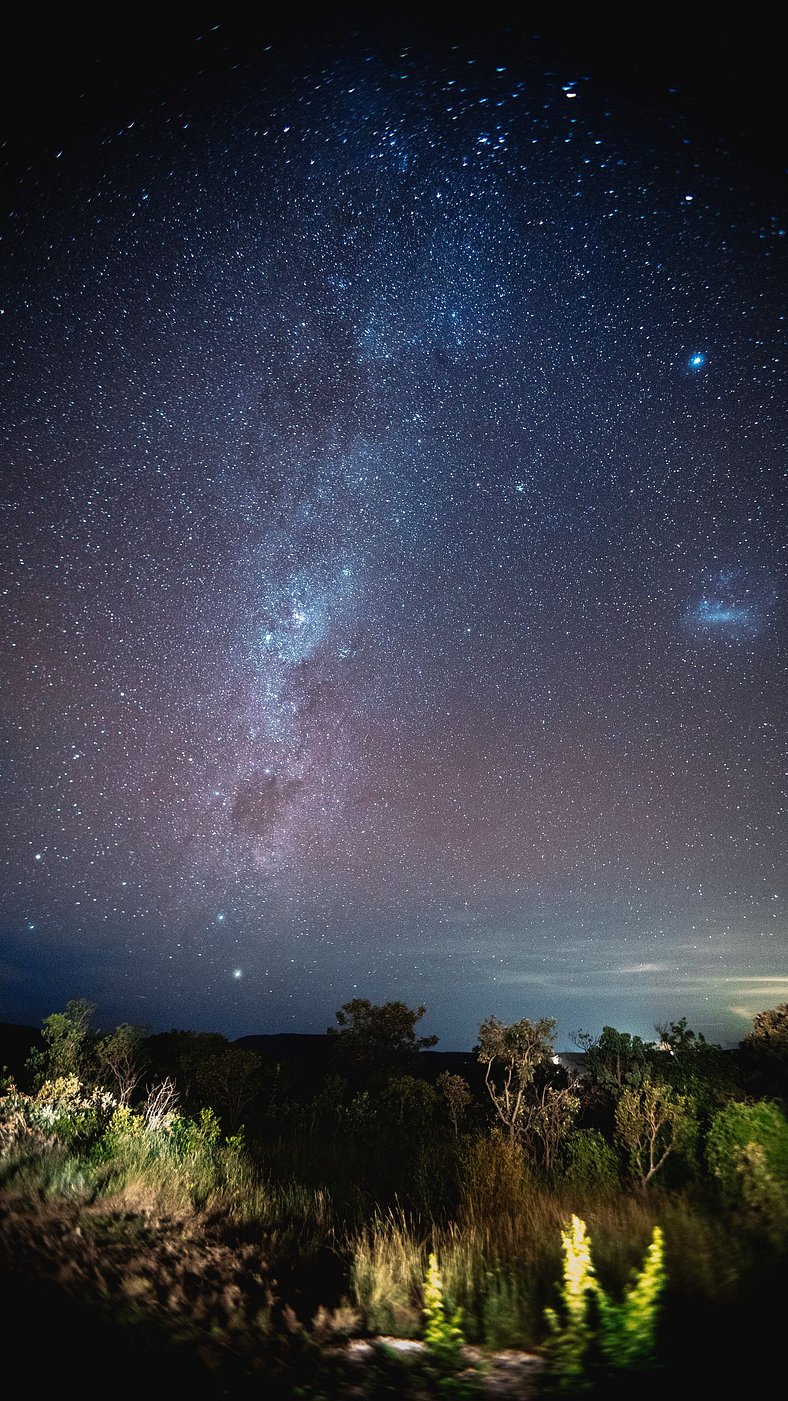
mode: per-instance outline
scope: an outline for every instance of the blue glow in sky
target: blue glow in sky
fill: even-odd
[[[685,615],[685,624],[689,632],[698,639],[740,642],[760,636],[772,618],[777,600],[776,588],[762,570],[735,567],[708,572],[704,579],[704,586],[700,595],[688,608]]]

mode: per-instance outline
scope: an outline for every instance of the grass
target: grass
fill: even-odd
[[[200,1337],[201,1319],[213,1319],[209,1355],[254,1357],[278,1338],[283,1357],[306,1357],[353,1332],[402,1338],[423,1336],[427,1264],[434,1255],[448,1317],[459,1316],[464,1339],[489,1351],[510,1348],[541,1350],[547,1339],[546,1311],[558,1303],[562,1269],[561,1235],[573,1214],[583,1216],[593,1243],[594,1266],[603,1289],[620,1300],[658,1225],[664,1235],[667,1288],[659,1341],[667,1359],[709,1349],[719,1319],[734,1319],[739,1308],[756,1328],[766,1289],[758,1278],[779,1282],[785,1259],[752,1220],[739,1219],[713,1196],[707,1182],[684,1190],[617,1191],[563,1178],[548,1184],[529,1169],[522,1151],[496,1132],[467,1135],[455,1154],[432,1209],[421,1187],[414,1206],[380,1199],[346,1177],[347,1147],[321,1154],[319,1144],[304,1137],[290,1145],[285,1135],[249,1148],[240,1137],[226,1139],[210,1111],[189,1120],[160,1101],[156,1113],[78,1108],[73,1117],[60,1101],[56,1116],[41,1098],[17,1097],[7,1114],[0,1152],[0,1191],[32,1206],[63,1203],[63,1211],[91,1213],[79,1240],[109,1262],[118,1254],[117,1285],[138,1318],[156,1310],[164,1328],[176,1314],[189,1337]],[[149,1262],[156,1238],[138,1222],[152,1222],[171,1244],[153,1267]],[[178,1252],[198,1262],[177,1272]],[[341,1165],[338,1184],[331,1183],[331,1165]]]
[[[403,1215],[389,1212],[376,1216],[348,1242],[351,1259],[350,1281],[353,1299],[361,1311],[368,1332],[404,1337],[418,1336],[420,1332],[420,1297],[428,1253],[428,1242]]]

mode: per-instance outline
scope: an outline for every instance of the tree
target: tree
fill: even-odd
[[[117,1088],[120,1104],[128,1105],[135,1090],[143,1079],[148,1063],[144,1050],[145,1029],[125,1023],[117,1026],[114,1031],[100,1040],[96,1046],[96,1057],[100,1077]]]
[[[438,1077],[436,1083],[436,1088],[444,1098],[455,1138],[459,1136],[460,1126],[473,1100],[473,1096],[470,1087],[464,1077],[444,1070]]]
[[[593,1085],[609,1091],[617,1098],[626,1086],[631,1087],[641,1085],[647,1074],[650,1047],[639,1036],[617,1031],[614,1027],[604,1026],[600,1038],[594,1039],[588,1032],[580,1031],[575,1034],[575,1041],[585,1053],[589,1081]]]
[[[655,1030],[659,1038],[660,1048],[668,1051],[672,1056],[683,1056],[703,1051],[708,1046],[702,1033],[696,1033],[688,1026],[686,1017],[682,1017],[678,1022],[655,1024]]]
[[[539,1068],[551,1064],[554,1053],[553,1039],[556,1022],[553,1018],[543,1018],[533,1023],[526,1018],[508,1026],[491,1016],[480,1026],[477,1053],[478,1060],[486,1066],[485,1083],[498,1116],[507,1129],[511,1143],[522,1136],[527,1096]]]
[[[760,1092],[777,1095],[784,1099],[788,1098],[788,1003],[783,1003],[772,1009],[758,1013],[754,1019],[752,1031],[740,1042],[740,1053],[743,1067]]]
[[[753,1020],[753,1029],[743,1041],[748,1044],[756,1044],[758,1048],[781,1058],[788,1056],[788,1003],[783,1003],[774,1008],[758,1013]]]
[[[420,1050],[434,1046],[437,1042],[437,1036],[416,1037],[416,1025],[426,1013],[424,1005],[414,1010],[401,1001],[392,1001],[379,1006],[366,999],[353,999],[342,1006],[336,1013],[337,1027],[328,1027],[328,1034],[335,1038],[335,1048],[342,1064],[350,1071],[373,1077],[405,1072],[414,1065]]]
[[[535,1082],[525,1102],[520,1131],[521,1138],[534,1156],[540,1160],[545,1172],[551,1173],[556,1165],[560,1148],[580,1109],[580,1099],[570,1085],[557,1085],[546,1079],[542,1084]]]
[[[737,1091],[736,1061],[717,1044],[707,1042],[702,1033],[696,1033],[688,1027],[686,1017],[676,1022],[654,1025],[660,1044],[651,1055],[651,1076],[670,1084],[676,1091],[694,1096],[700,1114],[706,1120]]]
[[[408,1125],[421,1128],[426,1126],[432,1118],[437,1098],[436,1090],[424,1079],[406,1074],[390,1078],[381,1095],[381,1102],[388,1113],[391,1120],[401,1129]]]
[[[172,1079],[176,1084],[180,1101],[185,1111],[191,1113],[201,1108],[199,1082],[205,1066],[216,1056],[221,1054],[230,1044],[222,1033],[173,1030],[149,1038],[146,1045],[156,1079]]]
[[[646,1079],[640,1086],[624,1088],[616,1107],[615,1121],[618,1137],[628,1152],[633,1173],[639,1180],[641,1186],[645,1187],[663,1166],[670,1155],[693,1135],[695,1126],[694,1103],[690,1097],[678,1094],[667,1085]]]
[[[33,1052],[27,1066],[34,1072],[39,1086],[48,1080],[72,1076],[82,1080],[90,1077],[94,1070],[90,1023],[96,1007],[85,999],[74,999],[67,1003],[64,1011],[51,1014],[42,1022],[43,1050]]]
[[[244,1110],[252,1104],[262,1087],[262,1063],[260,1057],[253,1051],[230,1044],[222,1047],[201,1060],[196,1067],[194,1092],[203,1100],[203,1104],[212,1108],[221,1116],[226,1132],[233,1133],[239,1128]]]

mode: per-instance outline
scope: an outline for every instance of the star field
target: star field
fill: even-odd
[[[531,38],[492,31],[455,41],[385,29],[338,31],[326,42],[251,42],[139,92],[8,165],[3,237],[4,773],[0,1017],[34,1022],[72,996],[90,996],[103,1018],[227,1032],[322,1031],[351,995],[424,1003],[444,1049],[468,1048],[483,1017],[557,1016],[560,1040],[607,1023],[651,1037],[655,1022],[685,1015],[712,1040],[737,1041],[756,1011],[786,999],[785,201],[775,177],[748,158],[747,139],[700,124],[679,89],[642,96]]]

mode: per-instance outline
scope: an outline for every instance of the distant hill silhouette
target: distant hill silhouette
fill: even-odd
[[[256,1053],[267,1064],[287,1063],[310,1073],[314,1070],[327,1071],[333,1061],[336,1038],[328,1034],[273,1033],[244,1035],[231,1044]],[[415,1057],[410,1071],[434,1083],[442,1072],[462,1075],[475,1089],[483,1093],[484,1070],[472,1050],[461,1052],[422,1049]],[[5,1067],[21,1088],[28,1088],[29,1074],[25,1065],[32,1051],[44,1046],[40,1029],[24,1025],[0,1022],[0,1068]],[[582,1076],[585,1057],[582,1052],[561,1052],[557,1059],[570,1076]]]
[[[325,1034],[274,1033],[270,1034],[248,1035],[236,1039],[233,1044],[243,1049],[253,1051],[265,1060],[298,1059],[314,1061],[325,1060],[331,1056],[333,1038]]]
[[[256,1053],[265,1061],[299,1061],[303,1064],[318,1065],[327,1069],[333,1058],[337,1038],[328,1034],[308,1034],[282,1033],[278,1034],[248,1035],[237,1039],[233,1044]],[[479,1067],[473,1052],[448,1052],[433,1050],[422,1050],[414,1057],[413,1072],[433,1081],[444,1071],[462,1075],[471,1081],[478,1075]]]

